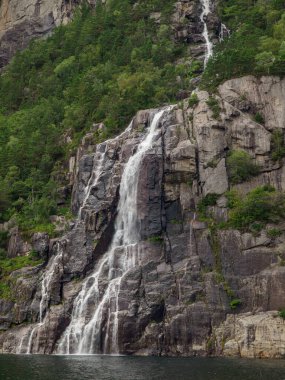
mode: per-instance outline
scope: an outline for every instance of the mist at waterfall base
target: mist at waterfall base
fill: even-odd
[[[0,355],[0,380],[53,380],[59,378],[62,380],[99,380],[270,380],[285,380],[285,361],[269,360],[220,359],[198,358],[168,358],[146,357],[131,357],[91,356],[70,356],[14,355]]]

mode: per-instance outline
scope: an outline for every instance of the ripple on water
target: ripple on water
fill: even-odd
[[[53,356],[30,355],[28,356],[23,355],[0,355],[0,380],[121,380],[285,380],[285,360],[259,360],[225,359],[185,358],[128,357],[124,356]]]

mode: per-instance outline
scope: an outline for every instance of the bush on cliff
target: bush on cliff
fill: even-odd
[[[285,215],[285,193],[279,192],[269,185],[258,187],[251,191],[246,196],[242,196],[236,191],[232,191],[227,193],[228,201],[228,207],[230,208],[228,226],[238,229],[245,230],[249,229],[252,225],[258,223],[262,226],[270,222],[277,223],[284,219]]]
[[[285,155],[285,150],[284,135],[283,130],[279,129],[275,129],[272,134],[271,139],[271,156],[274,161],[277,161],[282,159]]]
[[[228,156],[226,161],[228,173],[230,183],[234,185],[248,180],[252,177],[258,175],[260,171],[258,166],[254,163],[252,159],[248,153],[242,150],[235,150],[230,152]]]

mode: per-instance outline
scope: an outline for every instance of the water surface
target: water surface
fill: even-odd
[[[100,356],[52,356],[30,355],[0,355],[0,380],[285,380],[285,360],[252,360],[230,359],[188,358],[165,358],[143,357],[122,357]]]

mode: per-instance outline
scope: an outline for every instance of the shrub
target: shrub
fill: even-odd
[[[207,104],[211,110],[215,119],[218,119],[220,115],[220,111],[221,111],[218,100],[215,97],[211,96],[210,96],[206,102]]]
[[[250,178],[259,174],[259,167],[253,162],[251,157],[247,152],[240,150],[236,150],[231,152],[227,158],[226,162],[228,171],[229,180],[232,185],[237,184],[245,181],[250,179]]]
[[[163,242],[163,237],[158,235],[154,236],[153,236],[149,238],[148,239],[149,242],[155,244],[162,244]]]
[[[0,269],[1,275],[8,275],[12,272],[14,271],[25,267],[34,266],[38,265],[42,263],[42,261],[43,260],[39,259],[33,252],[26,256],[18,256],[20,257],[1,259],[0,262]]]
[[[218,198],[219,198],[219,196],[218,194],[210,193],[211,194],[207,194],[203,199],[199,201],[197,208],[199,212],[202,216],[206,216],[207,210],[207,208],[211,206],[215,206]]]
[[[285,309],[284,308],[280,310],[279,311],[278,313],[279,317],[280,317],[285,320]]]
[[[0,299],[12,300],[12,296],[11,287],[9,284],[8,280],[1,280],[0,283]]]
[[[281,129],[278,129],[274,130],[271,136],[271,156],[272,160],[277,161],[281,159],[285,156],[285,152],[284,135],[282,130]]]
[[[261,232],[264,227],[264,223],[258,222],[253,222],[249,227],[249,231],[253,233],[253,235],[257,236]]]
[[[1,248],[0,249],[0,260],[5,259],[7,255],[7,253],[5,249]]]
[[[8,232],[6,231],[0,231],[0,248],[6,249],[8,244]]]
[[[230,306],[232,310],[235,310],[237,307],[241,305],[242,301],[239,299],[232,299],[230,302]]]
[[[264,119],[263,115],[258,112],[257,112],[254,117],[254,121],[260,124],[264,124]]]
[[[270,228],[272,229],[267,229],[266,234],[267,232],[267,236],[271,238],[275,238],[281,236],[282,232],[279,228]]]
[[[236,192],[232,191],[227,194],[228,200],[229,200],[228,205],[230,209],[229,216],[229,225],[234,228],[241,229],[248,229],[252,226],[258,226],[260,230],[260,224],[265,224],[269,222],[277,223],[285,217],[285,194],[277,191],[271,186],[266,185],[264,186],[255,188],[243,198]]]
[[[199,103],[199,99],[196,93],[192,93],[191,97],[189,99],[189,106],[192,107],[193,107]]]

